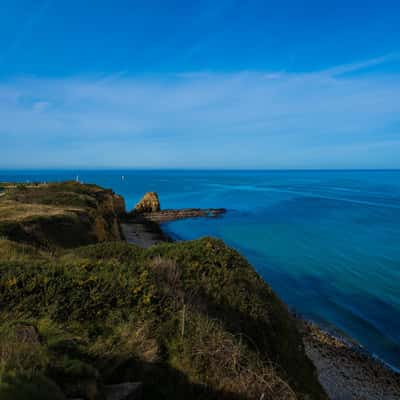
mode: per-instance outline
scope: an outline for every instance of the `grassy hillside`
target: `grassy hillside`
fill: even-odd
[[[143,381],[143,399],[326,399],[315,376],[314,368],[306,356],[295,323],[284,305],[241,255],[229,248],[221,241],[209,238],[188,242],[157,245],[145,250],[121,241],[105,241],[77,248],[53,247],[49,250],[42,246],[23,244],[4,238],[0,240],[0,399],[60,399],[71,398],[104,399],[103,385],[128,381]],[[7,195],[7,201],[44,206],[36,200]],[[97,203],[96,207],[75,204],[81,211],[102,210],[104,205],[95,196]],[[67,207],[57,198],[57,204],[47,204],[52,207]],[[58,214],[46,218],[57,220]]]
[[[0,237],[49,248],[56,247],[72,247],[104,241],[122,239],[117,219],[118,215],[124,213],[125,209],[124,200],[110,190],[106,190],[94,185],[83,185],[73,182],[67,182],[58,184],[19,184],[15,185],[7,184],[0,184],[4,194],[0,198]]]

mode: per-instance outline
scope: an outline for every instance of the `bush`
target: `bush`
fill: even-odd
[[[209,398],[223,398],[234,394],[249,399],[261,397],[283,399],[310,393],[315,399],[324,398],[314,374],[314,369],[304,354],[300,337],[293,321],[284,305],[244,259],[221,241],[206,238],[198,241],[158,245],[146,250],[120,242],[109,242],[51,254],[32,252],[28,258],[13,257],[0,261],[0,297],[2,301],[0,313],[4,318],[19,315],[34,323],[41,337],[39,365],[32,360],[27,363],[34,366],[33,371],[43,371],[62,387],[65,380],[75,376],[99,376],[104,382],[122,379],[141,379],[148,390],[148,398],[156,398],[165,392],[167,398],[203,397],[205,389]],[[57,373],[48,375],[46,365],[57,366]],[[163,387],[154,386],[154,381],[163,380]]]

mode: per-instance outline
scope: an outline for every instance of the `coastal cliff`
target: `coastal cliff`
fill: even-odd
[[[72,183],[10,187],[0,201],[0,399],[56,399],[79,398],[93,400],[128,398],[115,394],[134,387],[130,398],[159,399],[327,399],[318,381],[315,368],[307,356],[295,320],[285,306],[243,257],[219,240],[210,238],[178,243],[161,243],[146,249],[126,243],[121,232],[120,220],[126,217],[123,199],[112,192],[95,186]]]
[[[48,248],[55,247],[73,247],[105,241],[116,240],[123,240],[118,219],[125,213],[125,203],[123,198],[115,194],[110,190],[106,190],[94,185],[84,185],[74,182],[64,182],[66,183],[42,184],[3,184],[3,194],[0,204],[0,235],[19,242]]]

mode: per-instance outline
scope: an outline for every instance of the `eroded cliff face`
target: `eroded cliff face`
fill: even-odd
[[[107,241],[122,240],[123,237],[119,223],[119,218],[125,214],[125,203],[123,198],[115,194],[110,190],[104,189],[94,185],[85,185],[73,182],[59,184],[27,185],[18,185],[8,191],[0,199],[0,235],[9,239],[45,247],[70,247]]]

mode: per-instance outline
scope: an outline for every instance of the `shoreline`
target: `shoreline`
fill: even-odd
[[[313,327],[313,329],[318,329],[322,335],[328,336],[341,343],[350,349],[354,352],[368,359],[372,362],[380,364],[385,368],[396,374],[400,376],[400,369],[386,362],[378,356],[372,353],[354,339],[342,332],[337,328],[333,324],[331,329],[318,323],[314,321],[300,316],[296,316],[296,318]]]
[[[372,355],[355,341],[351,343],[345,339],[324,330],[314,323],[297,318],[298,322],[298,328],[302,335],[307,356],[311,359],[317,370],[319,381],[326,391],[331,400],[363,399],[368,400],[400,400],[400,374],[385,363]]]
[[[330,332],[312,321],[307,320],[296,314],[292,313],[297,322],[298,328],[302,336],[307,355],[315,366],[319,380],[331,400],[351,400],[355,399],[372,400],[400,400],[400,373],[380,359],[375,357],[351,338],[346,339],[345,334],[341,337],[339,333]],[[149,247],[160,242],[175,242],[175,238],[163,229],[163,224],[146,218],[120,222],[126,242],[143,247]]]

